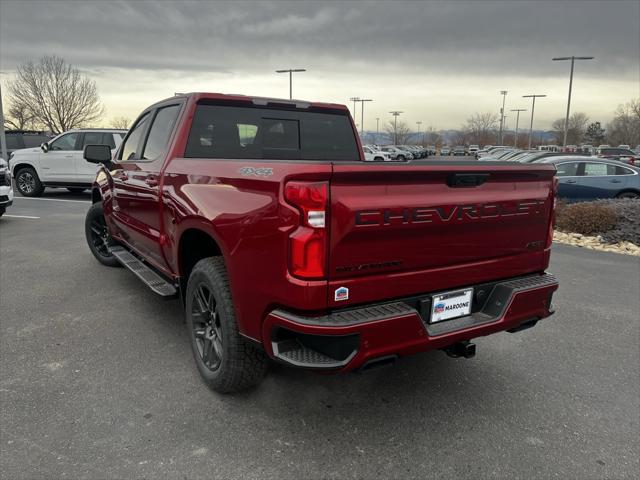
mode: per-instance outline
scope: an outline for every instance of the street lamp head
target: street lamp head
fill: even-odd
[[[282,73],[299,72],[306,72],[306,69],[285,69],[281,70],[277,70],[274,72],[278,73]]]
[[[531,94],[533,95],[524,95],[521,97],[526,98],[532,98],[545,97],[548,95],[535,94]]]
[[[556,57],[551,59],[554,61],[573,60],[588,60],[596,58],[592,56],[572,56],[570,57]]]
[[[500,93],[500,94],[505,95],[509,92],[505,90],[501,90]]]

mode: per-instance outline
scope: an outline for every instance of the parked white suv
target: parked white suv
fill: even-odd
[[[6,212],[7,207],[11,206],[13,202],[13,191],[12,186],[11,175],[10,171],[8,167],[8,163],[0,156],[0,217]]]
[[[398,148],[394,146],[384,146],[379,149],[390,155],[392,160],[397,160],[402,161],[413,158],[413,155],[407,151]]]
[[[91,187],[96,174],[97,166],[84,160],[83,151],[85,145],[98,144],[109,145],[113,151],[119,146],[127,130],[113,129],[78,129],[65,132],[44,143],[38,148],[27,148],[14,151],[9,158],[10,169],[16,182],[17,189],[22,195],[30,197],[40,196],[46,187],[59,187],[66,188],[73,193],[79,193]]]
[[[369,146],[363,146],[363,150],[365,155],[365,161],[392,161],[391,156],[387,153],[380,150],[377,150]]]

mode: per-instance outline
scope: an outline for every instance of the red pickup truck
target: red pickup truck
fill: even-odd
[[[84,152],[85,160],[101,164],[92,192],[93,204],[86,217],[86,234],[90,251],[105,265],[127,267],[159,295],[183,300],[195,363],[205,382],[217,392],[232,392],[257,384],[264,376],[270,359],[292,366],[323,371],[342,372],[388,364],[405,355],[438,348],[455,357],[472,357],[475,352],[474,338],[502,331],[514,332],[528,328],[553,313],[552,295],[558,286],[556,279],[545,271],[549,264],[556,187],[554,165],[466,161],[365,162],[357,131],[345,105],[194,92],[170,98],[148,107],[138,118],[112,159],[108,146],[87,145]]]

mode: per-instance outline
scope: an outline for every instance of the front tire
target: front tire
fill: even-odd
[[[31,167],[22,167],[16,174],[15,178],[17,190],[25,197],[40,197],[44,191],[44,187],[41,182],[35,170]]]
[[[398,161],[405,161],[405,156],[403,155],[398,155],[397,158]]]
[[[108,231],[103,211],[102,202],[97,202],[92,205],[87,213],[85,221],[85,232],[86,238],[89,248],[96,259],[104,265],[112,267],[117,267],[121,266],[118,260],[110,253],[110,247],[117,244],[112,238]]]
[[[227,272],[222,257],[211,257],[199,261],[193,269],[189,277],[186,294],[186,321],[190,336],[191,347],[198,370],[204,382],[213,390],[219,393],[234,393],[255,386],[260,383],[266,374],[268,363],[266,355],[241,336],[237,325]]]

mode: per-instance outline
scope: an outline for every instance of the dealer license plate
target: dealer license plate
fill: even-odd
[[[434,323],[459,317],[469,315],[471,311],[473,288],[469,289],[461,290],[434,295],[432,299],[432,307],[430,323]]]

